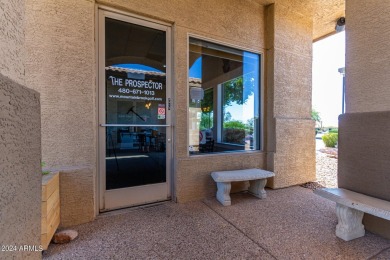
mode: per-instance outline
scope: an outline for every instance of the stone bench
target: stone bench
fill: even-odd
[[[372,197],[363,194],[340,188],[325,188],[315,190],[314,193],[329,200],[336,202],[336,214],[338,218],[338,223],[336,227],[336,236],[346,241],[352,240],[356,238],[363,237],[365,234],[365,230],[362,221],[364,213],[367,213],[390,221],[390,202]]]
[[[212,172],[211,175],[217,185],[217,191],[216,198],[222,205],[227,206],[231,205],[230,191],[231,187],[231,182],[242,181],[250,181],[250,186],[248,191],[253,195],[261,199],[266,198],[266,192],[264,188],[267,182],[267,178],[275,176],[273,172],[268,171],[259,169],[244,169],[246,170],[224,171]]]

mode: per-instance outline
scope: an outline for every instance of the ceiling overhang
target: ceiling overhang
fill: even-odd
[[[345,0],[311,0],[313,4],[313,33],[312,37],[313,41],[316,41],[336,33],[335,27],[337,20],[341,17],[345,17]],[[279,1],[284,2],[280,0],[255,0],[258,4],[265,5],[269,5]],[[292,0],[286,1],[290,5],[302,6],[302,0]],[[310,9],[306,9],[305,12],[306,12]],[[296,1],[296,4],[293,2]]]
[[[337,20],[341,17],[345,17],[345,0],[313,0],[313,41],[316,41],[336,33],[335,27]]]

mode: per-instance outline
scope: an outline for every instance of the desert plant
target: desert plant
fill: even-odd
[[[313,120],[317,122],[320,123],[321,121],[320,113],[314,109],[312,109],[311,114],[312,121]]]
[[[335,147],[338,142],[338,134],[336,133],[329,133],[324,135],[323,134],[322,139],[326,147]]]
[[[46,165],[46,163],[45,162],[41,162],[42,174],[42,175],[46,175],[50,173],[51,172],[47,170],[43,170],[43,169]]]

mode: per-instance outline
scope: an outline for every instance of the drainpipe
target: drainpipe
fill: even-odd
[[[343,68],[339,68],[338,71],[341,75],[342,73],[343,78],[342,93],[342,114],[346,113],[345,112],[345,67],[341,67]]]

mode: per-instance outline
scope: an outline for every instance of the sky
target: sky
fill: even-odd
[[[341,32],[314,43],[313,48],[312,97],[312,105],[315,110],[319,112],[324,127],[329,126],[338,126],[338,116],[342,111],[342,76],[337,70],[345,66],[345,32]]]

